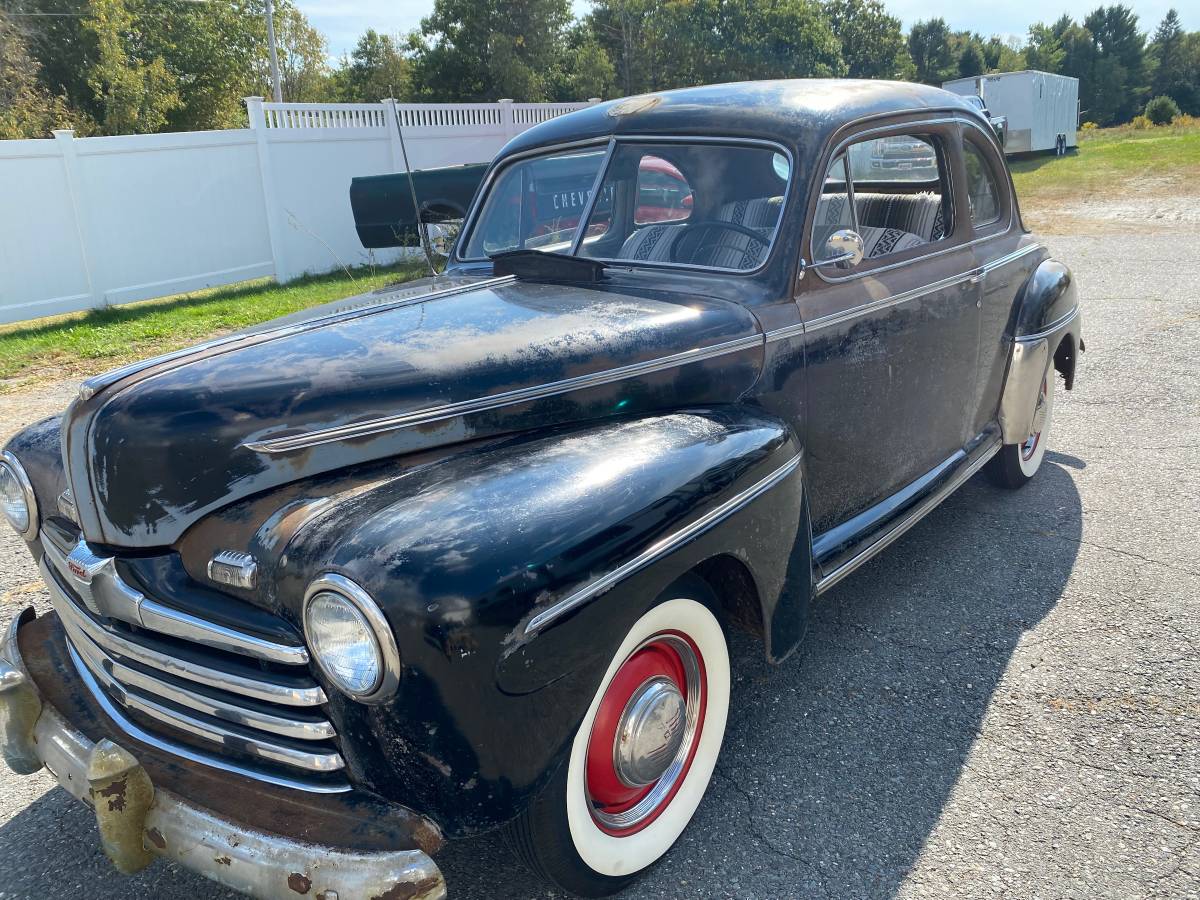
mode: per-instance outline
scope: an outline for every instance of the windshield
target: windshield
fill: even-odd
[[[530,250],[576,255],[628,265],[674,265],[740,271],[755,270],[765,261],[776,233],[791,173],[789,158],[774,148],[743,144],[618,142],[611,156],[603,146],[521,160],[502,169],[491,184],[461,256],[466,259],[482,259],[505,251]]]

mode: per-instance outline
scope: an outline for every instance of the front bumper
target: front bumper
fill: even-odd
[[[74,726],[47,701],[26,666],[19,647],[19,632],[35,618],[31,608],[15,619],[0,644],[0,749],[8,766],[19,774],[30,774],[45,766],[65,790],[95,810],[103,848],[118,869],[129,874],[147,866],[155,856],[166,857],[224,885],[264,900],[308,896],[325,900],[349,900],[384,896],[420,900],[441,900],[446,894],[444,879],[430,856],[420,849],[358,851],[303,841],[239,824],[154,784],[149,773],[132,753],[106,737],[93,741]]]

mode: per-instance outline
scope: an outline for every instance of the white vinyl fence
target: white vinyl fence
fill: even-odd
[[[53,139],[0,141],[0,324],[128,302],[271,275],[283,283],[301,275],[371,262],[386,263],[397,260],[403,250],[365,251],[358,241],[348,198],[351,177],[404,171],[397,119],[414,169],[490,161],[507,140],[530,126],[589,104],[523,104],[505,100],[489,104],[322,104],[270,103],[247,97],[248,129],[75,139],[71,131],[56,131]]]

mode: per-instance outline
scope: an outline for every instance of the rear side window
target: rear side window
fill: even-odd
[[[985,158],[981,149],[970,140],[964,140],[964,161],[967,179],[966,190],[972,223],[977,228],[991,224],[999,220],[1000,216],[999,190],[995,174]]]
[[[942,240],[950,231],[950,206],[944,158],[933,135],[906,135],[875,138],[853,143],[834,159],[827,171],[813,233],[813,258],[818,261],[829,258],[832,251],[826,250],[826,240],[834,231],[848,228],[858,232],[864,243],[864,264]]]

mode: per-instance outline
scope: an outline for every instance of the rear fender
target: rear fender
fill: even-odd
[[[1021,443],[1029,437],[1041,383],[1051,372],[1051,364],[1064,375],[1066,389],[1072,390],[1078,353],[1082,348],[1080,311],[1075,281],[1069,269],[1063,263],[1047,258],[1037,267],[1024,287],[1015,313],[1012,350],[999,410],[999,422],[1005,444]]]

